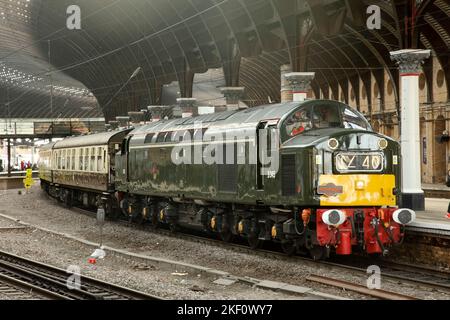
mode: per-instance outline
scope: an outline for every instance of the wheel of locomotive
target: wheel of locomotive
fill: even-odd
[[[140,224],[139,225],[144,223],[145,221],[145,220],[142,214],[140,213],[142,212],[136,212],[131,218],[132,222],[136,224]]]
[[[251,249],[255,249],[254,250],[259,248],[261,244],[261,242],[258,238],[258,235],[255,233],[250,233],[247,238],[248,243]]]
[[[309,250],[310,255],[313,259],[314,260],[319,260],[327,258],[329,255],[330,248],[323,246],[319,246],[315,245],[310,249]]]
[[[155,229],[159,228],[160,225],[158,219],[158,212],[155,208],[155,210],[153,210],[153,213],[152,211],[150,222],[151,220],[151,226]]]
[[[169,226],[169,230],[173,233],[174,233],[178,232],[179,228],[178,228],[177,224],[173,223],[170,223]]]
[[[281,247],[284,253],[288,255],[289,256],[291,256],[296,253],[297,249],[297,247],[294,241],[290,240],[283,240],[281,243]]]
[[[113,206],[112,201],[109,200],[104,203],[106,204],[103,205],[105,212],[105,214],[107,218],[114,221],[119,219],[121,215],[120,209]]]
[[[233,234],[229,228],[226,229],[221,231],[219,234],[220,239],[225,242],[232,242],[233,238]]]

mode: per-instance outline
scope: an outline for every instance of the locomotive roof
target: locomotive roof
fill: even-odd
[[[140,134],[152,132],[173,131],[193,127],[195,122],[202,122],[202,127],[221,126],[247,126],[257,124],[263,120],[280,119],[298,107],[305,102],[288,102],[288,103],[265,105],[238,111],[228,111],[203,115],[194,117],[168,120],[163,120],[142,126],[133,130],[130,134]]]
[[[111,139],[120,134],[124,135],[132,129],[121,129],[123,130],[118,130],[98,133],[66,138],[55,143],[53,148],[55,149],[66,148],[70,148],[86,146],[105,145],[109,143]]]

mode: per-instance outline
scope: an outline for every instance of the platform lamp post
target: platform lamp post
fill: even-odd
[[[420,115],[419,84],[419,77],[424,60],[429,58],[430,54],[430,50],[414,49],[406,49],[390,52],[391,58],[399,67],[399,72],[401,80],[400,106],[401,110],[401,146],[402,168],[402,177],[401,206],[407,208],[419,211],[423,211],[425,202],[424,195],[421,184],[420,145],[420,124],[419,119]]]
[[[110,99],[102,108],[103,111],[107,110],[106,109],[118,94],[122,91],[124,87],[126,87],[131,80],[137,76],[142,69],[141,67],[137,67],[129,78],[115,93]]]

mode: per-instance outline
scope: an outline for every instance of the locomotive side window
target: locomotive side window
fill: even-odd
[[[152,138],[154,137],[154,133],[150,133],[146,135],[144,142],[146,144],[148,144],[152,142]]]
[[[158,134],[156,141],[156,143],[159,143],[164,142],[165,137],[167,133],[166,132],[162,132]]]
[[[62,150],[61,153],[61,162],[60,169],[65,170],[66,166],[66,159],[65,154],[66,156],[66,150]]]
[[[172,140],[173,132],[168,132],[166,135],[165,140],[163,141],[167,142],[171,142]]]

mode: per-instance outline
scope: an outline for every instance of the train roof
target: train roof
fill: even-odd
[[[259,123],[260,121],[274,119],[280,119],[294,110],[307,101],[303,102],[292,102],[259,106],[238,111],[228,111],[203,115],[194,117],[168,120],[164,120],[141,126],[135,129],[130,133],[131,135],[153,132],[172,131],[193,127],[195,122],[202,122],[202,127],[221,126],[252,126]]]
[[[44,145],[39,148],[39,151],[42,151],[51,150],[56,143],[57,142],[51,142],[49,143]]]
[[[73,137],[66,138],[62,140],[55,143],[53,149],[70,148],[89,146],[103,145],[107,145],[113,138],[119,135],[122,137],[126,135],[132,129],[120,129],[122,130],[117,130],[99,133],[92,134]]]

